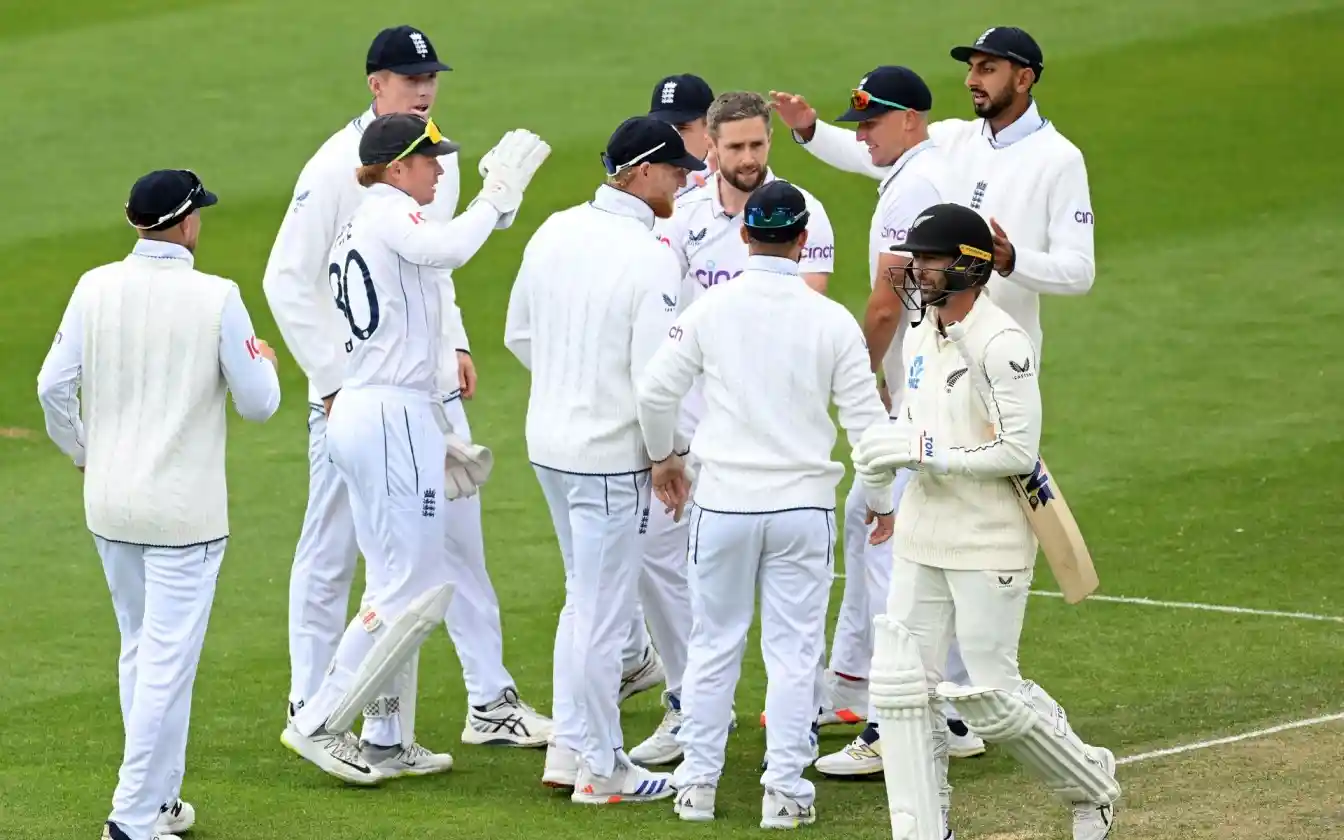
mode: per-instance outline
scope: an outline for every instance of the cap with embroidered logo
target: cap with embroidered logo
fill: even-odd
[[[692,74],[679,74],[665,77],[653,89],[648,116],[675,125],[682,125],[705,117],[714,97],[712,89],[704,79]]]
[[[692,171],[698,171],[707,168],[705,163],[687,152],[681,135],[670,123],[654,118],[645,116],[626,119],[610,136],[602,159],[608,175],[613,175],[622,170],[644,163],[665,163]]]
[[[366,60],[366,73],[371,74],[383,70],[388,70],[399,75],[409,76],[449,71],[453,68],[439,61],[436,51],[427,36],[414,27],[403,25],[382,30],[375,37],[369,48]]]
[[[865,75],[851,94],[849,111],[836,118],[836,122],[861,122],[894,111],[929,112],[933,104],[932,93],[921,77],[909,67],[884,65],[877,67]]]
[[[992,27],[980,35],[973,45],[953,47],[950,52],[951,57],[958,61],[969,62],[972,56],[978,53],[1004,58],[1034,71],[1038,82],[1043,72],[1043,54],[1037,42],[1023,29],[1016,27]]]
[[[127,221],[136,229],[158,231],[173,227],[194,211],[217,203],[217,196],[206,189],[198,176],[190,170],[157,170],[140,177],[132,187],[125,208]]]

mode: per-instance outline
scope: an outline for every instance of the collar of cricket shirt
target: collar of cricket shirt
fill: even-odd
[[[364,131],[377,117],[374,107],[371,103],[368,109],[353,120],[351,124],[356,130],[358,134],[362,135]]]
[[[878,194],[881,195],[911,160],[920,154],[934,147],[932,139],[926,139],[907,150],[892,164],[890,172],[881,182],[878,189]]]
[[[763,255],[749,255],[747,262],[747,269],[759,271],[800,276],[798,262],[787,258]]]
[[[741,211],[735,216],[729,216],[725,211],[720,198],[720,187],[722,180],[716,170],[707,180],[707,188],[710,192],[712,214],[717,217],[726,218],[734,218],[741,215]],[[767,166],[764,178],[760,187],[777,179],[771,169]]]
[[[1036,101],[1033,99],[1028,108],[1017,120],[994,135],[987,120],[982,121],[981,134],[989,140],[991,146],[996,149],[1005,148],[1029,136],[1047,125],[1048,121],[1040,115]]]
[[[590,203],[594,208],[611,213],[637,219],[650,230],[654,228],[655,216],[653,209],[643,200],[629,193],[606,184],[601,184]]]
[[[189,267],[194,266],[194,256],[191,251],[179,244],[164,241],[144,239],[138,239],[132,250],[132,255],[158,261],[182,261]]]

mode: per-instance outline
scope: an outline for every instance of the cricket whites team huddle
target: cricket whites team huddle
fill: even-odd
[[[301,170],[266,265],[262,288],[286,348],[309,381],[309,494],[292,566],[289,603],[290,688],[282,744],[326,773],[359,786],[450,770],[455,758],[420,741],[415,730],[419,646],[445,624],[461,663],[468,701],[462,744],[544,749],[539,781],[588,806],[671,800],[680,820],[713,821],[746,641],[759,603],[765,673],[761,828],[794,829],[818,819],[809,765],[828,777],[884,776],[894,839],[953,839],[948,762],[999,747],[1026,765],[1068,809],[1075,840],[1110,837],[1119,793],[1112,751],[1084,741],[1046,690],[1018,673],[1018,645],[1038,549],[1072,601],[1096,586],[1085,548],[1041,462],[1040,295],[1086,295],[1095,279],[1092,208],[1084,157],[1037,106],[1043,52],[1023,29],[995,26],[949,54],[964,65],[975,118],[930,120],[934,98],[915,69],[883,65],[862,76],[843,115],[826,121],[798,94],[719,93],[697,75],[672,75],[655,84],[647,113],[624,120],[608,138],[595,192],[548,216],[526,243],[505,314],[460,310],[452,274],[517,218],[527,187],[552,150],[531,130],[512,129],[480,159],[481,190],[460,210],[459,148],[430,118],[444,64],[424,32],[402,25],[378,33],[365,60],[372,105],[330,137]],[[236,283],[194,268],[202,211],[218,199],[191,170],[157,170],[135,181],[124,209],[138,236],[129,255],[79,278],[37,381],[48,434],[83,473],[86,518],[105,572],[122,640],[118,675],[126,744],[104,840],[173,840],[195,824],[196,810],[182,799],[191,693],[229,530],[224,462],[226,401],[248,420],[267,421],[281,403],[275,351],[257,337]],[[486,568],[480,493],[494,467],[491,449],[474,439],[465,408],[478,384],[465,323],[503,317],[505,346],[531,377],[524,431],[529,458],[550,513],[564,571],[549,718],[526,703],[505,661],[499,603]],[[777,123],[814,158],[875,183],[867,266],[872,289],[861,320],[828,296],[836,239],[821,201],[767,165]],[[665,716],[656,730],[627,750],[619,707],[629,696],[661,686]],[[838,513],[833,404],[852,450],[853,488]],[[828,655],[825,624],[840,534],[848,573]],[[863,724],[844,751],[819,756],[819,726]],[[366,570],[358,614],[347,613],[359,555]]]

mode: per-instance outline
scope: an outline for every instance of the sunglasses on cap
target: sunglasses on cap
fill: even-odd
[[[776,208],[767,214],[761,207],[749,207],[744,216],[744,223],[747,227],[761,229],[777,229],[790,227],[808,216],[808,211],[805,209],[797,213],[792,213],[784,208]]]
[[[425,130],[421,135],[411,142],[409,146],[400,154],[390,162],[396,162],[405,158],[413,152],[423,141],[428,140],[433,146],[443,141],[444,137],[432,118],[428,118]]]
[[[910,110],[906,107],[895,102],[876,97],[861,89],[857,88],[852,90],[851,101],[851,105],[854,110],[861,111],[866,110],[872,103],[903,111]]]
[[[608,175],[613,176],[624,170],[637,165],[641,162],[666,146],[667,142],[662,142],[650,149],[638,155],[629,161],[620,165],[615,164],[607,153],[603,152],[601,155],[601,160]]]
[[[171,211],[146,224],[137,224],[131,221],[132,226],[141,230],[150,230],[166,222],[184,215],[197,203],[205,197],[206,191],[199,177],[192,170],[181,170],[190,176],[191,184],[187,197],[176,207]]]

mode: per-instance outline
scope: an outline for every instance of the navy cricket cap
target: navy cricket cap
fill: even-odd
[[[658,82],[652,93],[649,116],[674,125],[689,123],[704,117],[714,100],[712,89],[704,79],[692,74],[679,74],[666,77]]]
[[[366,73],[388,70],[400,75],[409,76],[452,70],[449,66],[439,61],[436,51],[426,35],[414,27],[404,25],[385,29],[378,33],[370,46],[366,60]]]
[[[752,192],[744,206],[743,223],[750,237],[758,241],[776,243],[793,241],[805,229],[809,216],[806,200],[802,192],[789,182],[777,179],[762,185]]]
[[[933,103],[932,93],[921,77],[908,67],[884,65],[876,68],[865,75],[852,93],[849,110],[837,118],[836,122],[860,122],[896,110],[924,112],[931,110]]]
[[[974,54],[981,53],[1007,59],[1015,63],[1033,70],[1038,82],[1043,72],[1043,54],[1037,42],[1023,29],[1015,27],[991,27],[982,34],[973,45],[954,47],[950,52],[951,57],[958,61],[968,62]]]
[[[125,209],[127,218],[130,224],[140,230],[165,230],[178,224],[191,213],[198,209],[216,204],[218,200],[215,194],[205,189],[199,177],[191,170],[158,170],[140,177],[132,187]]]
[[[610,136],[602,159],[608,175],[613,175],[622,170],[643,163],[664,163],[694,171],[706,169],[705,162],[688,153],[681,135],[672,124],[647,116],[626,119]]]
[[[361,164],[368,165],[392,162],[411,154],[439,157],[459,150],[459,145],[444,138],[432,121],[415,114],[397,113],[377,117],[364,131],[360,138],[359,149]]]

